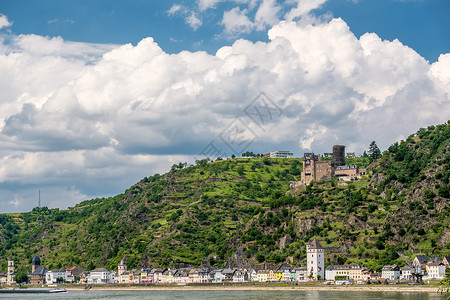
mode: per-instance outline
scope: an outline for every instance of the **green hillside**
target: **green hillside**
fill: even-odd
[[[398,258],[398,250],[410,255],[417,252],[437,256],[450,255],[450,209],[449,202],[450,124],[445,124],[420,130],[406,140],[393,145],[368,167],[370,176],[344,184],[334,179],[313,184],[288,193],[290,180],[300,180],[301,159],[240,158],[210,162],[206,160],[197,161],[194,166],[174,165],[169,173],[145,178],[123,193],[114,197],[85,201],[67,210],[36,208],[29,213],[0,215],[0,261],[2,270],[6,269],[6,257],[12,256],[19,267],[28,269],[33,255],[39,255],[44,265],[51,269],[76,265],[88,269],[103,266],[114,269],[124,256],[130,268],[142,266],[224,265],[227,261],[232,264],[253,265],[267,260],[300,265],[305,263],[305,242],[314,237],[318,238],[326,249],[326,260],[335,263],[362,262],[375,270],[388,263],[403,263]],[[370,163],[370,157],[348,159],[348,163],[364,166]]]

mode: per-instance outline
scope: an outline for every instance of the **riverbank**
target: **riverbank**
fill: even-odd
[[[389,292],[412,293],[437,293],[440,286],[416,285],[354,285],[350,286],[312,285],[299,285],[293,286],[289,285],[285,286],[273,285],[240,285],[228,286],[217,285],[177,286],[172,286],[95,286],[90,290],[101,291],[209,291],[207,290],[214,291],[349,291],[372,292]],[[66,287],[67,291],[74,290],[85,290],[84,286],[75,286],[71,287]]]

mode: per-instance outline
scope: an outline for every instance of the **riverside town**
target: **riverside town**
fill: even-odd
[[[125,261],[121,260],[116,271],[99,268],[89,271],[76,267],[59,270],[49,270],[41,264],[40,258],[36,255],[32,260],[32,272],[27,274],[30,285],[49,285],[69,283],[85,284],[89,285],[120,284],[195,284],[222,283],[274,283],[278,282],[291,283],[313,282],[321,280],[328,284],[348,284],[352,283],[365,284],[380,282],[391,283],[410,282],[414,280],[442,280],[445,276],[445,269],[450,267],[450,257],[439,258],[420,255],[415,257],[411,264],[401,268],[396,265],[387,265],[382,268],[381,272],[367,269],[363,264],[347,265],[329,265],[324,269],[325,248],[315,239],[307,245],[307,266],[301,267],[292,267],[286,264],[277,265],[268,261],[251,269],[230,268],[214,269],[209,267],[201,268],[147,268],[128,270]],[[0,273],[1,285],[16,285],[15,276],[14,261],[8,259],[8,273]]]

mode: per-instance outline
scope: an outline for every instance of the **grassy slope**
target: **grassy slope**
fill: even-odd
[[[90,269],[97,266],[115,268],[121,257],[126,257],[129,267],[148,265],[198,265],[202,262],[221,266],[227,260],[236,261],[236,253],[240,253],[240,261],[247,261],[252,264],[266,260],[272,260],[278,263],[286,261],[298,265],[305,262],[305,242],[316,236],[327,249],[329,263],[362,262],[376,270],[384,263],[400,262],[396,251],[419,252],[431,255],[449,255],[450,221],[450,208],[448,202],[450,147],[449,124],[423,130],[399,144],[395,144],[378,160],[371,165],[372,175],[344,186],[339,185],[335,180],[321,182],[295,192],[295,197],[285,196],[290,180],[299,179],[299,159],[240,159],[212,162],[200,161],[194,166],[174,170],[162,176],[157,175],[144,179],[120,195],[111,198],[86,201],[68,210],[35,209],[29,213],[0,215],[0,257],[13,256],[19,266],[26,268],[37,253],[48,268],[66,267],[77,265]],[[367,164],[367,159],[357,158],[348,163]],[[1,270],[6,268],[6,260],[2,260]]]

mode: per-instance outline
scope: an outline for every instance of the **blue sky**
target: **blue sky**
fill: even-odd
[[[382,149],[428,125],[447,122],[450,115],[450,39],[448,34],[450,5],[448,0],[399,1],[379,0],[247,0],[96,1],[0,0],[0,170],[0,212],[30,211],[37,203],[39,189],[43,206],[64,208],[91,198],[117,195],[147,175],[167,172],[174,163],[195,161],[218,152],[223,156],[237,155],[248,150],[259,153],[277,150],[289,150],[299,157],[305,152],[330,152],[333,144],[344,144],[349,152],[361,154],[374,139]]]
[[[219,2],[205,11],[199,11],[196,1],[116,0],[73,1],[37,0],[0,0],[0,11],[14,22],[10,29],[17,34],[33,34],[63,37],[65,40],[95,43],[136,44],[145,37],[154,37],[157,43],[169,54],[187,50],[193,51],[204,50],[214,54],[220,47],[230,44],[238,36],[254,41],[267,41],[267,30],[255,30],[230,37],[221,35],[224,27],[221,23],[223,12],[237,6],[247,9],[249,0],[236,3],[232,1]],[[367,32],[374,32],[383,39],[391,40],[398,39],[404,44],[409,46],[431,62],[435,62],[441,53],[447,53],[450,48],[450,17],[450,2],[446,0],[332,0],[325,3],[318,9],[313,12],[317,15],[331,14],[345,20],[355,35],[359,37]],[[186,23],[183,15],[177,14],[169,17],[168,12],[172,6],[178,4],[184,5],[195,13],[203,24],[194,30]],[[288,10],[293,5],[282,5],[281,12]],[[248,16],[254,16],[255,9],[248,12]]]

